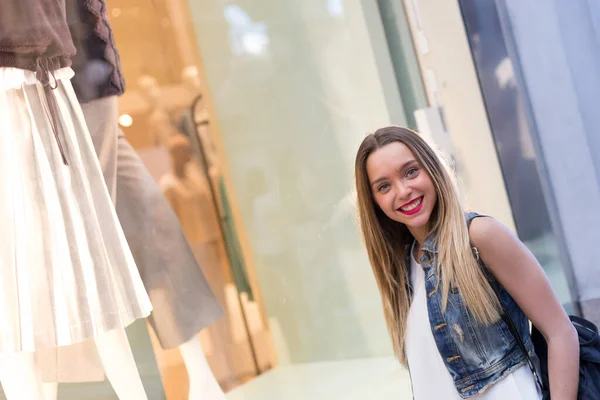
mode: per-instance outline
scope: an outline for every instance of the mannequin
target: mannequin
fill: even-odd
[[[238,293],[246,293],[250,301],[255,300],[249,281],[245,263],[243,257],[227,191],[220,166],[216,145],[210,123],[210,115],[204,99],[200,97],[196,101],[193,109],[188,110],[181,115],[178,126],[180,131],[189,139],[194,158],[199,161],[204,157],[208,171],[209,179],[216,196],[219,209],[219,215],[221,219],[224,232],[227,257]],[[190,90],[201,93],[200,81],[197,68],[189,67],[184,70],[183,79],[189,86]]]
[[[189,65],[184,67],[181,74],[182,81],[192,98],[198,95],[201,91],[202,86],[202,82],[200,78],[197,66],[193,65]]]
[[[13,138],[5,136],[0,139],[0,181],[15,185],[16,202],[12,199],[0,200],[2,221],[11,220],[15,227],[4,229],[3,234],[15,256],[4,256],[0,282],[0,318],[3,336],[0,357],[0,379],[8,400],[45,400],[39,365],[36,361],[36,351],[91,341],[95,344],[105,371],[119,399],[147,400],[124,328],[130,323],[149,314],[151,306],[126,244],[107,191],[76,99],[70,90],[69,81],[72,72],[69,68],[53,71],[56,88],[44,93],[42,83],[35,83],[33,72],[7,69],[0,84],[0,102],[3,106],[0,117],[13,123],[12,129],[18,134]],[[26,165],[31,153],[21,153],[21,149],[30,145],[30,140],[42,148],[43,154],[36,154],[43,169],[32,169]],[[66,122],[61,129],[52,126],[52,117]],[[36,129],[24,130],[22,126],[34,120]],[[13,163],[22,175],[15,174],[5,162]],[[30,179],[36,184],[33,188],[26,187]],[[49,221],[43,212],[51,214],[54,220]],[[72,309],[78,309],[78,314],[69,314]],[[69,250],[76,245],[77,253]]]
[[[96,339],[96,345],[99,351],[101,361],[108,379],[120,399],[144,399],[138,396],[138,392],[143,391],[139,377],[135,378],[131,373],[131,367],[136,368],[132,357],[128,359],[118,352],[125,348],[127,338],[124,333],[101,343]],[[225,400],[226,397],[210,368],[198,337],[194,336],[178,346],[184,362],[189,378],[189,389],[188,400]],[[184,179],[186,183],[205,203],[205,207],[188,207],[188,211],[206,210],[212,206],[207,186],[202,184],[202,173],[191,160],[189,149],[185,147],[187,139],[178,133],[168,139],[169,148],[177,154],[173,167],[176,177]],[[201,213],[199,217],[202,222],[198,223],[198,217],[192,217],[197,226],[183,222],[184,231],[195,239],[215,242],[218,237],[218,221],[214,215],[206,215]],[[43,387],[46,400],[57,400],[58,383],[45,383]],[[173,141],[184,138],[183,146],[172,146]],[[107,354],[115,353],[120,356],[104,358],[102,353]]]
[[[116,205],[117,213],[143,282],[154,308],[148,319],[162,347],[166,349],[182,347],[191,380],[190,399],[224,399],[224,395],[212,376],[197,342],[196,334],[222,316],[222,310],[206,281],[187,242],[177,219],[152,178],[118,126],[118,96],[124,93],[123,73],[107,13],[109,8],[104,0],[67,0],[67,10],[74,10],[66,19],[77,51],[72,64],[77,76],[74,82],[75,93],[82,103],[83,112],[112,202]],[[170,136],[175,132],[158,83],[154,78],[146,76],[138,83],[149,104],[151,134],[155,145],[164,146]],[[111,360],[101,360],[107,374],[116,391],[133,378],[119,379],[121,375],[127,377],[126,371],[109,372]],[[65,377],[75,376],[78,382],[97,378],[96,374],[69,374],[79,366],[76,357],[66,367]],[[106,81],[97,74],[88,79],[87,68],[98,64],[106,66],[111,73]],[[50,399],[56,398],[56,384],[45,387]],[[116,360],[115,365],[127,365],[123,360]],[[126,343],[122,335],[117,343]],[[35,3],[40,0],[27,0]]]
[[[216,247],[220,245],[219,221],[213,204],[209,185],[199,166],[192,156],[188,138],[180,134],[176,134],[169,139],[168,148],[172,163],[172,173],[161,178],[160,185],[165,195],[181,222],[185,233],[190,243],[195,244],[201,243],[206,247]]]
[[[94,339],[95,344],[103,367],[107,377],[119,399],[128,400],[147,400],[147,396],[144,390],[141,379],[138,373],[134,358],[124,329],[115,329]],[[38,373],[35,377],[35,382],[30,379],[28,383],[20,382],[14,385],[24,384],[24,387],[32,387],[36,392],[43,389],[43,396],[35,397],[31,397],[32,400],[57,400],[58,383],[45,383],[41,385],[41,380]],[[0,378],[3,386],[6,392],[4,380],[2,373],[2,359],[0,359]],[[30,399],[22,395],[17,399]],[[29,362],[29,356],[25,358]],[[35,365],[29,367],[35,369]],[[9,396],[6,400],[12,400]]]
[[[226,400],[225,395],[210,369],[197,336],[198,330],[195,326],[209,324],[219,313],[217,301],[211,299],[207,288],[197,286],[193,288],[203,293],[192,293],[185,297],[179,296],[176,289],[181,283],[180,279],[186,279],[195,284],[201,283],[195,274],[202,274],[194,259],[194,265],[187,261],[185,242],[180,244],[178,235],[167,237],[166,232],[172,233],[171,226],[167,230],[152,219],[158,215],[158,223],[164,224],[168,217],[162,208],[161,200],[170,211],[169,206],[146,172],[140,172],[141,163],[129,145],[125,143],[119,143],[118,148],[120,153],[122,146],[127,152],[123,159],[127,161],[124,176],[130,179],[132,175],[137,178],[130,181],[119,181],[120,176],[117,172],[116,186],[120,197],[117,203],[117,211],[142,275],[152,282],[147,282],[149,293],[154,289],[155,281],[161,282],[165,280],[170,283],[163,287],[157,287],[157,298],[150,298],[156,303],[154,311],[161,311],[160,317],[156,316],[152,326],[157,334],[163,348],[171,348],[175,342],[181,354],[188,373],[190,385],[188,399],[193,400]],[[102,103],[91,103],[84,106],[84,113],[91,109],[97,113],[86,113],[86,120],[90,128],[100,125],[97,120],[112,127],[110,120],[117,126],[116,98],[100,99],[111,112],[100,112],[96,110]],[[156,143],[166,142],[176,133],[168,119],[166,111],[161,107],[157,107],[154,116],[153,134]],[[182,309],[186,315],[194,315],[195,321],[188,328],[188,322],[168,314],[174,304],[186,304]],[[152,102],[159,105],[160,89],[152,78],[147,78],[143,84],[151,96]],[[52,400],[57,399],[58,383],[44,383],[45,399]],[[107,376],[112,385],[117,386],[121,375],[127,376],[116,368],[112,378],[107,369],[106,360],[101,360]],[[171,334],[171,329],[181,323],[185,325],[176,335]],[[170,325],[165,328],[164,338],[161,340],[160,330],[163,325]],[[149,242],[156,243],[152,251],[147,248]],[[125,364],[124,360],[116,359],[115,365]],[[176,288],[165,294],[164,289],[172,286]],[[121,154],[119,153],[117,170],[120,171]],[[161,249],[165,241],[169,242],[168,249]],[[192,302],[188,297],[198,297]],[[147,232],[159,232],[157,236]],[[96,136],[97,132],[92,132],[92,137]],[[155,196],[161,196],[160,202]],[[177,253],[174,259],[172,253]]]
[[[224,250],[222,257],[228,266],[227,273],[228,278],[225,285],[225,302],[228,312],[229,334],[232,340],[228,347],[238,347],[244,355],[249,347],[252,355],[252,360],[248,359],[244,366],[240,362],[240,354],[233,350],[234,357],[237,357],[237,373],[253,375],[268,367],[269,360],[261,361],[259,357],[261,352],[257,352],[257,341],[262,341],[265,337],[251,330],[246,324],[250,324],[248,310],[244,306],[244,312],[241,312],[239,301],[246,299],[247,305],[251,308],[255,307],[254,296],[248,277],[229,198],[222,174],[217,150],[210,121],[210,114],[204,97],[198,95],[202,90],[198,69],[194,65],[185,68],[182,74],[182,79],[189,91],[195,95],[194,106],[181,114],[178,125],[179,130],[188,138],[195,165],[200,169],[200,165],[208,171],[202,171],[202,179],[203,185],[212,186],[216,199],[223,237],[219,239]],[[240,313],[233,311],[238,309]]]
[[[0,355],[0,379],[5,395],[8,400],[16,399],[37,400],[45,399],[42,391],[41,376],[35,362],[35,358],[34,353],[8,353]]]
[[[189,378],[189,391],[188,400],[226,400],[227,398],[213,374],[206,360],[200,341],[195,337],[183,344],[179,347]]]
[[[96,344],[101,361],[119,399],[147,400],[124,330],[135,319],[148,317],[152,308],[115,213],[80,107],[70,82],[74,72],[66,64],[70,53],[64,20],[58,11],[62,10],[62,0],[29,3],[20,1],[3,10],[9,2],[0,2],[0,17],[17,17],[30,14],[12,13],[11,6],[30,8],[37,19],[29,21],[36,29],[22,29],[27,35],[0,39],[18,42],[16,48],[26,52],[0,60],[0,117],[3,127],[0,137],[0,183],[4,192],[12,195],[0,197],[1,244],[0,251],[0,379],[9,400],[44,400],[40,369],[36,359],[37,353],[91,341]],[[43,55],[27,53],[41,31],[40,46],[51,44]]]
[[[136,369],[132,355],[128,358],[123,356],[123,351],[128,344],[126,335],[124,331],[120,334],[110,338],[100,337],[95,341],[99,352],[101,361],[107,377],[120,399],[130,400],[147,399],[140,396],[143,391],[140,378],[132,375],[131,371]],[[178,346],[188,374],[189,382],[188,400],[226,400],[226,396],[212,372],[204,354],[201,344],[197,336],[193,336],[191,339]],[[43,388],[45,395],[45,400],[57,400],[58,383],[44,383]],[[176,171],[181,174],[184,164],[177,164]],[[103,357],[103,354],[115,354],[115,357]],[[211,219],[207,219],[202,226],[206,226]],[[196,233],[197,237],[203,233]]]
[[[192,157],[188,139],[179,133],[169,138],[168,145],[169,153],[171,157],[173,173],[162,178],[160,184],[164,194],[179,218],[187,238],[191,244],[203,243],[201,254],[196,253],[200,259],[200,264],[217,264],[221,263],[218,221],[213,205],[208,184],[197,164]],[[199,339],[195,337],[179,347],[189,378],[190,386],[189,399],[226,399],[223,392],[211,371],[206,359]]]
[[[146,76],[139,79],[139,83],[153,108],[152,112],[149,118],[155,144],[169,149],[174,163],[175,176],[182,179],[187,176],[186,169],[190,174],[191,179],[187,182],[188,188],[192,188],[200,199],[200,204],[185,208],[187,212],[192,214],[191,218],[179,218],[180,222],[188,240],[193,243],[197,240],[215,243],[218,238],[218,221],[213,213],[204,212],[212,207],[210,203],[210,193],[207,186],[202,184],[201,171],[193,168],[196,164],[190,162],[192,153],[180,146],[171,149],[173,141],[178,142],[177,138],[181,138],[171,120],[168,113],[161,104],[161,90],[154,78]],[[199,339],[195,336],[188,341],[177,347],[182,355],[189,379],[189,392],[188,399],[192,400],[211,399],[217,400],[226,399],[225,395],[213,374],[207,361]],[[169,195],[170,191],[168,189],[164,194],[178,216],[178,211],[174,206],[173,198]],[[173,152],[178,153],[175,157]]]
[[[162,98],[162,91],[157,81],[153,76],[145,75],[139,78],[138,83],[143,95],[148,102],[151,111],[148,117],[148,125],[150,129],[149,133],[155,146],[166,147],[169,138],[177,133],[177,131],[172,122],[168,111],[165,107]]]
[[[172,123],[168,113],[161,104],[161,90],[154,78],[147,76],[140,78],[139,83],[153,108],[152,112],[149,118],[155,144],[169,149],[173,165],[175,180],[167,179],[172,183],[160,182],[159,186],[171,186],[171,188],[162,191],[165,196],[178,216],[187,240],[192,243],[199,242],[208,243],[205,250],[209,254],[209,258],[218,259],[219,234],[217,217],[212,209],[212,202],[209,189],[196,163],[192,162],[188,143],[180,141],[185,137],[177,133],[177,129]],[[195,336],[178,347],[183,359],[189,378],[189,400],[212,399],[217,400],[226,399],[225,395],[208,364],[198,337]],[[185,186],[193,192],[192,197],[199,201],[194,205],[180,209],[174,200],[175,196],[172,185],[177,181],[184,182]],[[180,213],[184,210],[188,213],[188,218],[181,218]]]

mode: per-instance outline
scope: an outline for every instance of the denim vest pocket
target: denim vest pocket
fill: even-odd
[[[480,325],[466,306],[458,288],[454,288],[449,293],[446,311],[444,318],[448,328],[447,332],[450,336],[459,354],[471,371],[485,370],[499,361],[504,357],[514,342],[503,321],[500,320],[490,325]],[[472,368],[476,366],[476,370]]]

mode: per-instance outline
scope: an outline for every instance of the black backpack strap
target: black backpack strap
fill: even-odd
[[[475,258],[481,267],[497,297],[502,309],[502,313],[501,317],[506,324],[511,334],[514,338],[525,355],[530,369],[541,391],[543,392],[544,387],[540,378],[536,370],[535,365],[527,350],[525,345],[518,331],[514,322],[505,306],[501,300],[501,294],[496,284],[494,284],[495,279],[491,279],[490,273],[481,259],[478,249],[474,246],[472,246],[472,251]],[[468,228],[470,232],[471,223],[475,218],[482,217],[486,217],[486,216],[473,213],[467,213],[466,215]]]

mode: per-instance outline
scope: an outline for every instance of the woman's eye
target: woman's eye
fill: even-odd
[[[390,185],[386,183],[384,184],[383,184],[378,187],[378,191],[381,192],[385,190],[387,190],[387,189]]]
[[[414,168],[412,168],[408,170],[406,174],[407,177],[413,177],[417,175],[418,169]]]

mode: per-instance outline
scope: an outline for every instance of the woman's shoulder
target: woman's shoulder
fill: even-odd
[[[469,235],[472,243],[477,247],[486,247],[486,245],[491,244],[495,241],[505,238],[512,238],[512,233],[509,228],[494,218],[486,215],[471,211],[465,212],[465,216],[469,230]]]
[[[473,221],[478,218],[490,217],[488,216],[475,211],[469,210],[465,211],[464,210],[464,215],[467,222],[467,225],[470,226]]]

